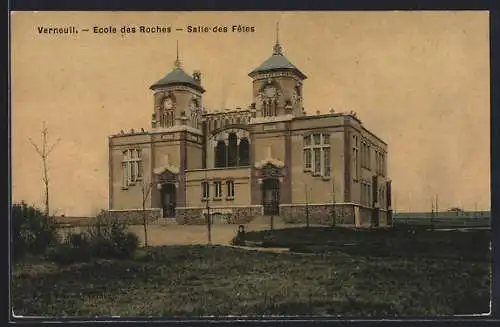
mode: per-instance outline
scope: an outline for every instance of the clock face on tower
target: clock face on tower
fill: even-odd
[[[267,87],[264,91],[264,95],[269,98],[275,97],[277,93],[277,92],[276,88],[272,87]]]
[[[169,98],[168,98],[164,100],[164,108],[167,109],[171,109],[173,106],[173,101]]]

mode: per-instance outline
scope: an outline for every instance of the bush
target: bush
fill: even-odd
[[[80,260],[79,257],[75,255],[75,248],[71,247],[71,245],[67,244],[62,244],[56,247],[52,247],[47,249],[46,254],[47,259],[61,265],[68,265]]]
[[[24,202],[12,204],[11,212],[12,234],[12,255],[14,260],[21,258],[27,253],[40,254],[44,253],[49,246],[53,246],[59,244],[59,235],[53,217],[48,217],[39,210],[33,206],[28,205]]]
[[[96,223],[90,226],[87,231],[80,233],[68,235],[65,244],[56,250],[52,250],[46,255],[50,260],[62,264],[69,264],[76,261],[87,261],[93,258],[126,259],[131,258],[136,250],[139,246],[139,237],[133,233],[127,231],[127,226],[114,219],[110,219],[105,212],[101,212],[96,219]],[[73,261],[66,257],[72,255]]]

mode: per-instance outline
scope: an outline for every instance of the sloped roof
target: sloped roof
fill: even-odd
[[[159,87],[179,84],[188,85],[193,87],[201,92],[205,92],[205,91],[198,81],[194,80],[192,76],[188,75],[181,67],[176,67],[164,77],[152,85],[151,85],[150,89],[154,89]]]
[[[304,74],[293,64],[281,53],[273,53],[273,55],[266,60],[259,66],[252,71],[248,76],[251,76],[257,73],[262,72],[278,70],[291,70],[298,74],[301,78],[306,79],[306,75]]]

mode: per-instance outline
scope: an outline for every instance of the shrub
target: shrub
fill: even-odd
[[[52,247],[47,249],[46,254],[47,259],[61,265],[68,265],[80,260],[79,259],[81,258],[75,255],[75,248],[71,247],[71,245],[67,244],[62,244],[56,247]]]
[[[15,261],[27,253],[40,254],[44,253],[49,246],[53,246],[59,243],[59,235],[53,217],[48,217],[35,207],[28,205],[24,202],[12,204],[11,212],[12,234],[12,254]]]
[[[62,264],[73,263],[65,257],[71,255],[75,261],[87,261],[93,258],[105,258],[126,259],[131,258],[136,250],[139,246],[139,239],[137,235],[127,231],[127,226],[114,219],[110,219],[106,212],[101,212],[96,218],[95,224],[90,225],[86,232],[68,235],[65,243],[60,250],[51,250],[51,253],[46,255],[49,259]]]

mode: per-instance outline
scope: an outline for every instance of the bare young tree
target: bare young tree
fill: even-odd
[[[44,184],[45,188],[45,197],[44,201],[45,209],[45,215],[49,216],[49,188],[48,165],[48,157],[58,143],[60,142],[61,138],[58,139],[55,143],[48,147],[47,140],[48,130],[46,126],[45,122],[43,122],[42,137],[42,143],[41,148],[35,144],[31,137],[29,140],[42,160],[43,176],[42,180]]]
[[[309,189],[306,183],[305,188],[305,195],[306,199],[305,203],[306,217],[306,226],[308,229],[310,225],[309,212]]]
[[[142,209],[143,223],[144,233],[145,247],[149,246],[148,245],[147,224],[147,220],[146,203],[151,194],[152,189],[154,185],[154,183],[148,179],[147,178],[143,178],[140,185],[141,186],[142,204]]]

